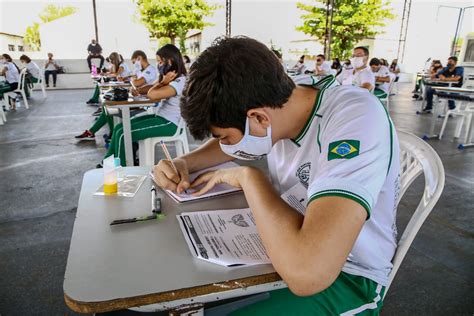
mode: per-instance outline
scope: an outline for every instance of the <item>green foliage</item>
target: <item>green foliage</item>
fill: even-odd
[[[180,39],[180,46],[184,54],[184,43],[187,32],[194,29],[201,30],[205,27],[213,24],[203,22],[203,19],[207,16],[212,16],[213,12],[219,6],[215,5],[208,5],[205,0],[134,0],[136,3],[141,22],[146,26],[152,37],[159,38],[169,38],[174,45],[176,38]]]
[[[25,43],[30,46],[31,50],[35,51],[39,51],[41,46],[39,30],[39,23],[35,22],[32,26],[28,26],[26,29],[24,37],[24,43]]]
[[[72,14],[76,12],[77,8],[69,6],[62,7],[50,4],[45,7],[39,17],[42,23],[47,23],[55,20]],[[30,46],[33,51],[39,51],[41,47],[39,28],[40,24],[38,22],[34,22],[32,26],[28,26],[25,32],[24,41],[26,44]]]
[[[67,6],[63,7],[50,4],[46,6],[43,10],[43,11],[39,16],[42,22],[43,23],[47,23],[53,21],[62,17],[68,16],[75,13],[77,10],[77,8],[71,6]]]
[[[373,37],[378,34],[382,33],[382,28],[386,25],[384,20],[396,18],[389,7],[390,2],[383,0],[334,0],[334,4],[332,24],[331,47],[332,56],[344,59],[350,57],[352,48],[361,40],[368,37]],[[297,7],[305,12],[301,17],[304,25],[296,27],[296,30],[303,32],[316,38],[323,44],[325,39],[326,15],[326,6],[327,0],[313,0],[316,5],[311,5],[303,3],[297,3]]]

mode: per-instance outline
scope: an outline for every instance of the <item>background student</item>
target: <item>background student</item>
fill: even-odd
[[[384,65],[382,65],[381,61],[377,58],[372,58],[369,64],[371,69],[375,76],[376,87],[374,89],[374,95],[381,99],[388,97],[390,85],[391,78],[391,74],[388,68]]]
[[[97,43],[95,39],[92,39],[90,44],[89,44],[87,49],[88,53],[87,61],[90,72],[92,70],[91,59],[96,58],[100,59],[100,66],[97,68],[101,70],[104,64],[104,58],[102,55],[102,48],[99,43]]]
[[[185,83],[187,71],[180,50],[175,46],[171,44],[167,44],[158,50],[156,54],[157,63],[162,65],[163,72],[160,76],[160,79],[148,91],[148,97],[153,100],[161,101],[158,107],[155,107],[155,113],[150,115],[138,116],[131,119],[131,127],[132,141],[137,141],[151,137],[168,136],[174,135],[181,117],[180,104],[180,100]],[[123,124],[118,124],[114,129],[111,139],[109,150],[104,158],[111,156],[120,157],[121,165],[126,166],[123,133]],[[144,67],[144,73],[147,68]],[[141,56],[143,62],[143,56]]]
[[[25,85],[24,87],[27,98],[30,96],[29,89],[33,88],[33,84],[38,82],[40,79],[40,69],[38,65],[34,62],[27,56],[25,55],[21,55],[20,57],[20,61],[25,68],[26,66],[27,72],[25,79]]]
[[[440,81],[447,82],[456,83],[452,85],[455,87],[461,87],[463,82],[464,68],[457,66],[457,60],[458,60],[456,56],[449,57],[447,62],[447,66],[439,71],[435,74],[430,77],[433,79],[439,79]],[[426,86],[426,98],[427,104],[423,112],[427,113],[431,113],[433,104],[433,98],[435,91],[431,86]],[[448,100],[448,105],[451,110],[455,108],[455,100]]]
[[[353,67],[353,69],[346,68],[336,77],[339,82],[344,85],[354,85],[359,87],[364,88],[372,92],[375,86],[375,77],[371,70],[367,66],[369,54],[369,50],[365,47],[358,47],[354,48],[352,58],[350,59],[350,63]]]
[[[189,70],[191,66],[192,63],[190,57],[187,55],[185,55],[183,56],[185,65],[187,71],[189,72]]]
[[[314,74],[318,76],[335,75],[336,71],[332,69],[330,64],[326,62],[325,56],[323,54],[319,54],[316,58],[316,62],[315,67]]]
[[[13,91],[18,88],[19,80],[19,69],[17,65],[13,61],[10,55],[6,54],[2,54],[0,58],[0,75],[5,76],[6,81],[0,86],[0,97],[3,98],[5,93]],[[12,110],[16,110],[16,106],[15,99],[11,98],[10,102]]]
[[[45,79],[46,87],[49,87],[49,76],[52,75],[53,79],[53,87],[56,87],[57,77],[59,66],[57,62],[53,59],[53,55],[52,53],[48,53],[48,58],[44,65],[45,73]]]
[[[130,78],[134,78],[134,84],[139,87],[143,87],[143,84],[148,85],[148,89],[157,79],[157,69],[148,63],[146,55],[143,51],[136,50],[132,55],[131,58],[132,63],[136,69],[136,74],[132,76],[131,72],[128,68],[120,54],[113,52],[110,57],[111,63],[118,66],[112,67],[119,70],[116,74],[114,71],[113,75],[123,78],[127,77]],[[112,117],[108,115],[103,106],[102,105],[93,115],[99,116],[92,126],[79,135],[74,137],[78,140],[95,140],[95,133],[107,124],[109,127],[110,134],[112,134],[114,128],[113,119]],[[88,102],[89,105],[93,102],[98,103],[99,101],[100,90],[97,85],[93,97]],[[143,71],[141,67],[145,67]],[[149,90],[147,89],[145,93]]]
[[[131,76],[131,84],[137,89],[132,89],[132,95],[143,95],[147,94],[148,90],[154,85],[158,77],[158,69],[149,63],[146,54],[140,50],[136,50],[132,55],[132,60],[134,60],[134,65],[136,70],[136,74]],[[184,64],[183,60],[182,62],[183,66]]]

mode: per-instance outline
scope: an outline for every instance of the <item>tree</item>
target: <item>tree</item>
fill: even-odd
[[[195,29],[202,30],[205,26],[209,26],[213,24],[203,22],[204,17],[212,15],[214,10],[219,7],[216,5],[208,5],[205,0],[134,0],[136,3],[141,22],[146,26],[152,37],[159,38],[169,38],[174,45],[177,37],[179,39],[180,49],[185,52],[184,42],[188,31]]]
[[[55,20],[72,14],[76,12],[77,8],[70,6],[61,7],[54,5],[47,5],[43,10],[39,17],[42,23],[47,23]],[[40,35],[39,30],[40,23],[34,22],[32,26],[28,26],[25,32],[24,42],[31,47],[31,49],[35,51],[39,51],[41,47]]]
[[[385,20],[396,18],[389,7],[390,2],[383,0],[334,0],[331,34],[331,51],[334,56],[344,59],[350,57],[352,49],[356,43],[365,38],[374,36],[382,33],[381,28],[385,26]],[[317,38],[320,43],[324,44],[326,33],[326,23],[327,15],[326,6],[327,0],[313,0],[317,5],[311,5],[303,3],[297,3],[297,7],[307,13],[300,16],[303,20],[303,25],[295,28],[299,31]]]

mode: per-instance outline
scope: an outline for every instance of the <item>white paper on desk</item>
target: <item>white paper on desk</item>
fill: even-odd
[[[177,216],[182,231],[192,255],[197,258],[220,265],[228,267],[249,265],[266,264],[271,263],[257,230],[254,218],[250,209],[244,209],[220,210],[212,211],[190,212],[183,213]]]
[[[307,198],[307,189],[300,183],[302,182],[298,182],[298,183],[282,194],[281,197],[283,200],[293,208],[303,215],[305,215],[305,211],[307,206],[308,201]]]
[[[224,183],[215,186],[209,191],[207,193],[200,196],[193,196],[192,193],[198,191],[204,184],[195,188],[186,190],[188,193],[179,194],[169,190],[165,192],[177,202],[180,203],[194,201],[214,197],[222,195],[237,192],[242,190],[240,189]],[[226,169],[240,166],[233,162],[228,162],[223,164],[217,165],[213,167],[201,170],[197,172],[190,174],[189,179],[191,183],[201,174],[205,173],[207,171],[221,169]],[[151,174],[151,175],[153,179],[153,175]]]

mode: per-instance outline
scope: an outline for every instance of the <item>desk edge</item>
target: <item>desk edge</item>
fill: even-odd
[[[252,286],[274,282],[283,280],[275,271],[271,273],[221,282],[188,288],[159,293],[155,293],[126,298],[121,298],[104,301],[90,302],[77,301],[64,292],[64,298],[66,305],[72,310],[79,313],[91,313],[106,312],[127,309],[133,307],[150,305],[151,304],[167,302],[195,297],[213,293],[218,293],[240,288],[245,288]]]

